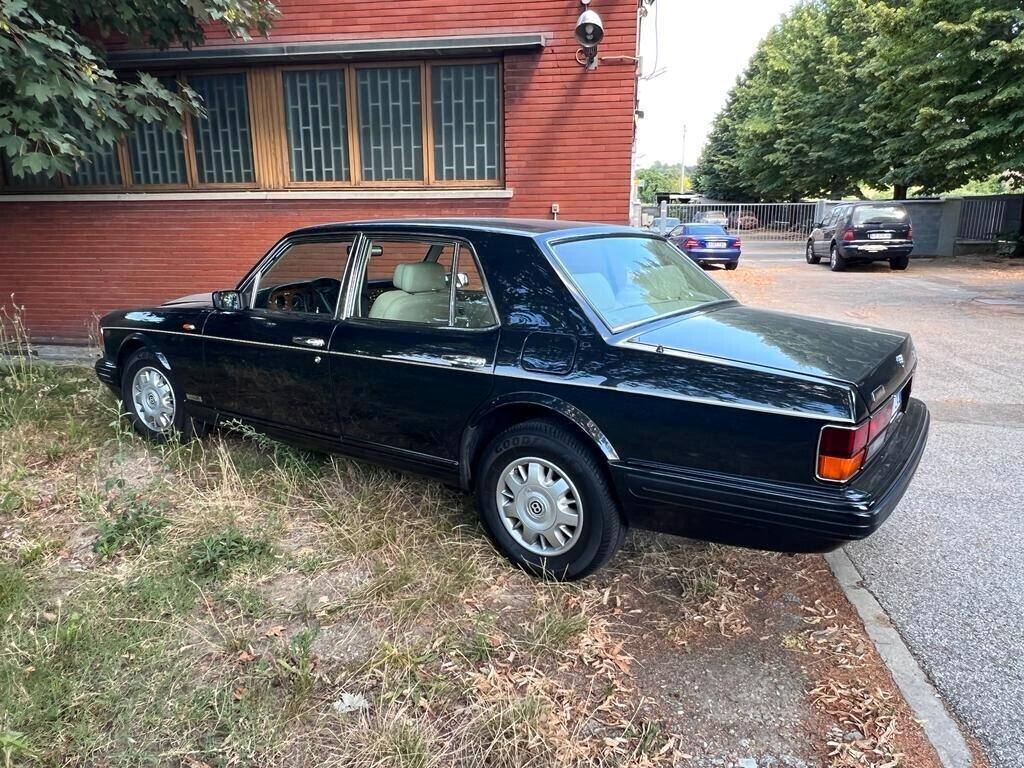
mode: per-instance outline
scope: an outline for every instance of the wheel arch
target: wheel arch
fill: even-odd
[[[619,461],[619,456],[611,442],[590,417],[574,405],[552,395],[537,393],[518,393],[499,397],[482,407],[472,419],[463,434],[460,456],[460,484],[467,489],[472,487],[473,471],[479,457],[493,437],[513,425],[534,419],[547,418],[557,421],[576,434],[606,462]]]
[[[119,377],[123,375],[125,365],[130,356],[141,349],[147,349],[153,352],[168,369],[170,367],[165,357],[151,338],[140,332],[133,332],[126,336],[121,342],[117,350],[116,363]]]

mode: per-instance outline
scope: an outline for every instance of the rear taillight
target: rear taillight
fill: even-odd
[[[853,229],[847,229],[844,233],[842,238],[844,242],[849,242],[855,240],[855,233]]]
[[[742,247],[742,242],[741,238],[735,238],[733,247],[738,249]]]
[[[689,237],[684,241],[683,246],[684,249],[695,249],[699,247],[699,244],[697,240],[691,237]]]
[[[818,455],[818,476],[822,479],[840,482],[844,482],[852,477],[881,444],[881,438],[890,425],[895,415],[894,399],[890,398],[869,420],[854,428],[827,426],[823,428],[820,435]]]

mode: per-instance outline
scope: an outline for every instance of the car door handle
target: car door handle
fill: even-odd
[[[315,337],[295,336],[291,338],[293,343],[316,348],[320,348],[324,347],[326,343],[323,338]]]
[[[442,359],[457,366],[474,368],[486,366],[488,361],[484,357],[465,355],[442,355]]]

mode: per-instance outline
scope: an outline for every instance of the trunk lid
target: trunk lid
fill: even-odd
[[[907,378],[915,362],[913,347],[909,334],[735,305],[730,305],[681,317],[632,336],[630,342],[653,348],[657,347],[844,383],[852,384],[860,396],[865,412],[856,414],[858,419],[880,406]]]

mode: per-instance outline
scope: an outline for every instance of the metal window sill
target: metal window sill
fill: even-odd
[[[224,191],[126,192],[41,193],[29,194],[0,194],[0,202],[83,202],[102,201],[134,202],[202,200],[232,200],[251,201],[274,200],[403,200],[466,199],[512,199],[514,191],[510,188],[459,189],[445,188],[422,189],[362,189],[263,191]]]

